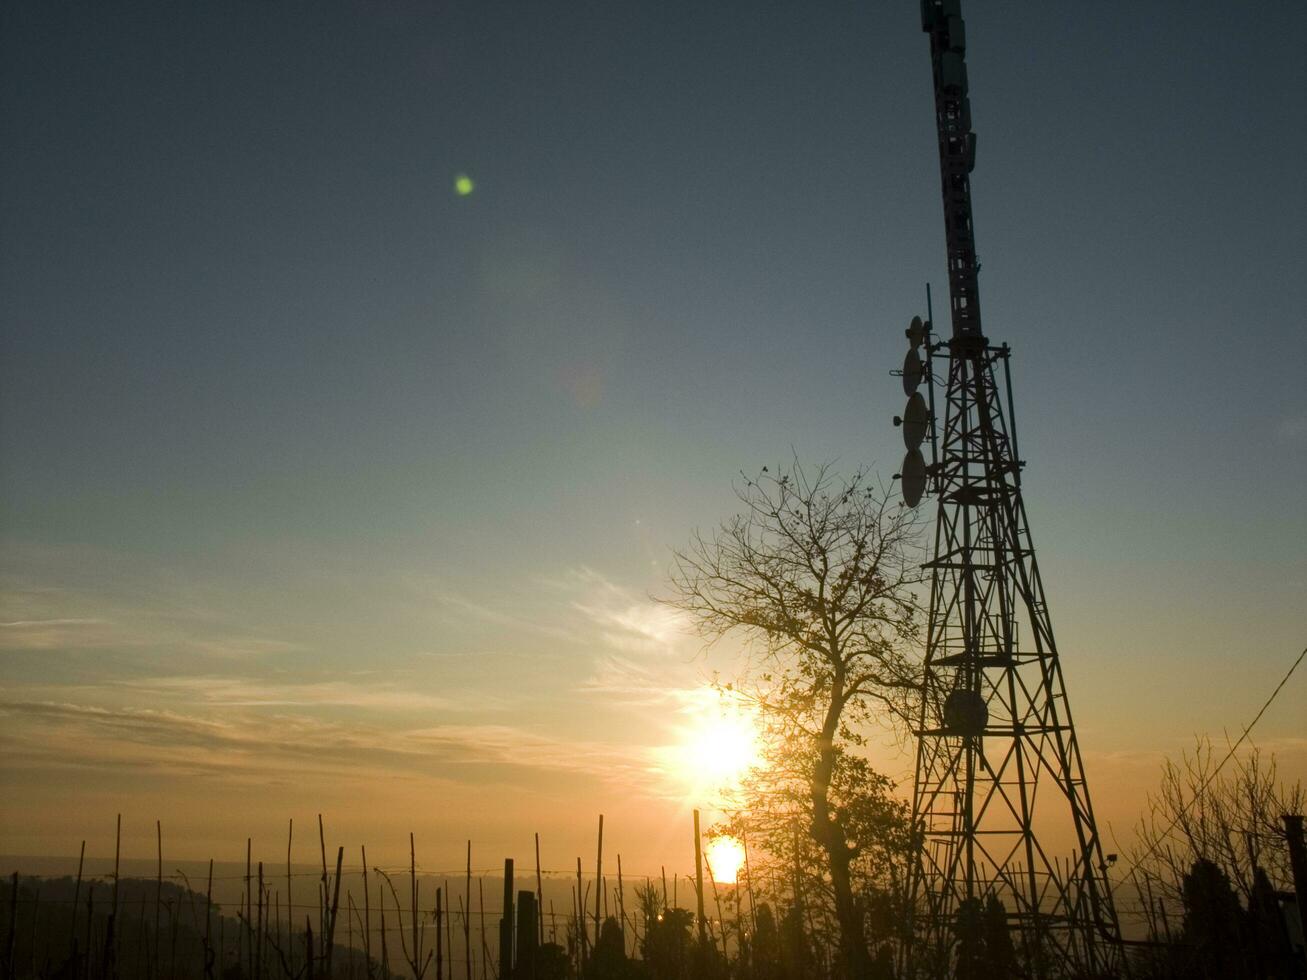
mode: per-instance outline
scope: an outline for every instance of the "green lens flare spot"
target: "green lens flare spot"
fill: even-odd
[[[454,188],[458,196],[465,197],[471,195],[475,188],[473,180],[467,174],[460,174],[456,176],[454,183]]]

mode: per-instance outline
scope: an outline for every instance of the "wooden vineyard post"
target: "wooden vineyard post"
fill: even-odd
[[[463,926],[465,945],[465,980],[472,980],[472,949],[470,941],[470,933],[471,929],[470,918],[471,905],[470,900],[470,890],[472,873],[471,858],[471,840],[467,841],[467,855],[463,920]]]
[[[339,903],[340,883],[344,849],[341,845],[338,850],[335,872],[334,891],[329,911],[329,916],[325,940],[324,975],[330,980],[333,954],[335,928]]]
[[[595,925],[595,942],[597,947],[601,931],[601,901],[603,897],[602,874],[603,830],[603,815],[599,814],[597,862],[596,867],[596,898],[594,915]]]
[[[70,935],[71,957],[72,962],[77,963],[78,959],[77,925],[77,910],[80,903],[80,895],[83,873],[83,867],[85,851],[85,840],[82,840],[74,898],[72,908],[72,915],[70,919]],[[88,935],[87,945],[89,949],[90,940]]]
[[[540,845],[539,834],[538,831],[535,835],[535,853],[536,881],[537,885],[536,898],[538,917],[538,945],[544,946],[544,922],[543,899],[542,881],[540,857]]]
[[[435,915],[436,937],[435,951],[436,969],[436,980],[443,980],[444,970],[443,920],[445,913],[443,906],[443,889],[437,886],[435,901]],[[415,914],[413,930],[415,951],[417,948],[417,935],[416,916]]]
[[[500,922],[499,945],[499,980],[509,980],[513,975],[513,954],[514,950],[513,935],[514,926],[513,859],[507,858],[504,864],[503,897],[503,910]]]
[[[617,898],[619,917],[623,934],[624,952],[625,950],[626,914],[624,900],[624,890],[621,855],[618,852],[617,859],[618,893]]]
[[[293,941],[293,921],[294,915],[291,856],[293,837],[293,817],[288,824],[288,833],[286,867],[287,893],[287,934],[288,960],[290,971],[294,974],[295,962],[295,945]]]
[[[361,844],[361,852],[364,901],[364,911],[363,938],[367,977],[371,980],[372,972],[371,934],[370,919],[370,890],[368,880],[368,867],[366,857],[366,846]]]
[[[535,893],[529,890],[522,890],[517,894],[516,937],[516,947],[514,973],[515,980],[534,980],[535,972],[537,937],[537,917]]]
[[[161,896],[162,888],[162,855],[161,820],[156,819],[157,847],[157,869],[154,920],[154,937],[151,966],[151,974],[157,980],[159,975],[160,953],[161,915],[162,900]]]
[[[706,920],[704,908],[703,865],[700,825],[700,811],[696,808],[693,813],[696,877],[698,932],[701,946],[706,945],[707,941],[706,928]]]
[[[14,961],[16,944],[17,910],[19,891],[19,872],[13,871],[12,878],[8,930],[7,934],[5,958],[5,979],[15,977],[15,968]]]

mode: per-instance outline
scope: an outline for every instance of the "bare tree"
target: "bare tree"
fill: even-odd
[[[1199,738],[1193,750],[1182,754],[1180,761],[1166,760],[1158,792],[1148,796],[1146,815],[1140,820],[1134,852],[1135,874],[1148,881],[1155,895],[1179,901],[1180,882],[1196,861],[1207,860],[1221,869],[1246,904],[1252,896],[1255,870],[1260,867],[1278,890],[1292,889],[1292,877],[1281,814],[1303,812],[1307,796],[1301,783],[1285,784],[1279,777],[1274,756],[1264,757],[1257,747],[1231,760],[1231,767],[1221,776],[1215,772],[1220,759],[1208,738]]]
[[[810,471],[796,462],[776,475],[765,469],[736,488],[743,510],[708,536],[696,533],[687,549],[677,553],[671,576],[672,604],[690,614],[709,641],[734,633],[747,640],[752,658],[745,692],[759,707],[775,764],[790,767],[781,779],[798,775],[806,789],[807,832],[823,854],[839,935],[840,958],[846,975],[861,979],[871,972],[861,913],[855,900],[851,869],[859,854],[844,797],[834,791],[843,757],[862,743],[866,724],[909,717],[918,684],[918,661],[910,654],[917,632],[917,600],[911,589],[919,582],[919,524],[913,511],[897,506],[861,472],[843,481],[825,464]]]
[[[1252,975],[1278,976],[1275,958],[1280,947],[1288,948],[1274,894],[1292,889],[1292,874],[1281,814],[1302,812],[1307,799],[1302,783],[1287,784],[1279,777],[1274,756],[1263,756],[1257,748],[1230,759],[1229,769],[1219,770],[1225,753],[1218,754],[1208,738],[1199,738],[1192,750],[1164,763],[1159,791],[1149,796],[1131,855],[1131,874],[1152,937],[1177,945],[1143,958],[1141,975],[1200,975],[1203,968],[1226,977],[1244,976],[1219,958],[1231,957]],[[1229,933],[1223,942],[1212,938]]]

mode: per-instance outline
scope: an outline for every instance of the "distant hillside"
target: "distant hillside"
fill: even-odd
[[[76,881],[73,877],[44,878],[13,875],[0,887],[0,975],[17,980],[44,978],[55,980],[128,978],[244,980],[254,975],[268,979],[304,974],[306,937],[303,926],[293,938],[286,935],[284,911],[279,929],[274,908],[264,909],[263,943],[254,941],[259,929],[257,906],[248,927],[239,912],[226,915],[218,904],[210,905],[203,894],[172,882],[126,877],[118,884],[117,915],[113,914],[114,882],[102,879]],[[374,961],[369,972],[364,954],[336,942],[331,953],[331,978],[391,977]],[[317,935],[314,977],[325,978],[325,955]],[[261,944],[263,951],[262,969],[250,951]],[[343,909],[337,929],[345,933]]]

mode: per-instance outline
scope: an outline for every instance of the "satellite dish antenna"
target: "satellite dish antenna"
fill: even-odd
[[[917,506],[923,495],[926,482],[926,468],[924,458],[919,449],[913,448],[908,451],[903,461],[901,473],[903,500],[911,507]]]
[[[924,371],[924,365],[915,347],[907,352],[904,360],[902,374],[902,382],[905,396],[912,396],[922,381]]]
[[[909,400],[904,413],[902,426],[905,448],[909,450],[917,450],[926,436],[928,421],[928,412],[926,404],[920,392],[914,392]]]
[[[914,316],[911,321],[909,326],[905,332],[911,346],[914,350],[924,342],[926,332],[924,323],[919,316]]]

